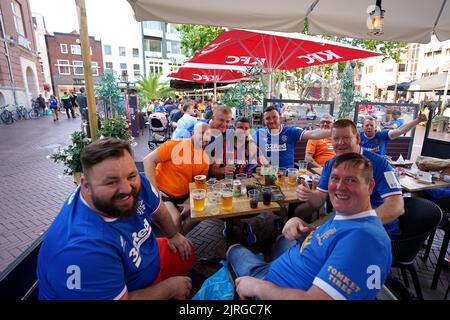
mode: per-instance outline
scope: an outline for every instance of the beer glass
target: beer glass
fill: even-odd
[[[231,188],[223,188],[221,194],[221,199],[222,209],[225,211],[230,211],[232,210],[233,202],[233,192]]]
[[[297,169],[293,168],[289,168],[288,171],[288,185],[292,186],[295,185],[296,185],[297,175]]]
[[[260,191],[256,189],[251,189],[253,190],[248,191],[248,194],[250,202],[250,207],[253,208],[257,208],[260,195]]]
[[[195,189],[192,191],[194,206],[194,210],[200,212],[204,211],[205,205],[206,191],[203,189]]]
[[[286,183],[285,182],[286,171],[288,171],[284,168],[279,168],[277,174],[277,185],[282,186]]]
[[[195,184],[197,189],[202,189],[206,190],[206,175],[196,175],[194,178]]]
[[[299,166],[298,170],[298,174],[301,175],[306,175],[307,173],[307,162],[305,161],[298,161],[298,166]]]

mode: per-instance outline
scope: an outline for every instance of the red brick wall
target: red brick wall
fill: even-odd
[[[83,59],[82,55],[74,54],[71,53],[71,45],[78,45],[77,40],[80,36],[77,34],[55,33],[53,36],[49,35],[46,36],[46,40],[53,85],[55,86],[55,90],[58,85],[74,85],[74,79],[84,79],[84,75],[74,75],[72,66],[70,69],[70,75],[60,75],[57,65],[58,60],[68,60],[70,65],[72,65],[74,60],[77,61],[82,61]],[[100,68],[99,71],[99,76],[93,76],[94,83],[98,81],[99,77],[103,74],[103,63],[102,46],[101,41],[96,40],[92,37],[90,37],[90,45],[92,49],[91,61],[96,62]],[[67,44],[67,54],[61,53],[61,49],[60,44]]]
[[[6,35],[13,37],[15,44],[9,44],[9,52],[16,88],[21,89],[25,88],[20,61],[20,57],[23,57],[34,62],[35,62],[38,81],[39,90],[43,91],[43,78],[40,70],[40,66],[38,58],[36,54],[36,47],[33,24],[32,23],[30,8],[28,0],[15,0],[20,4],[24,28],[25,38],[30,42],[30,49],[24,47],[18,44],[18,35],[15,28],[13,15],[11,5],[11,0],[0,0],[0,4]],[[3,40],[0,43],[0,85],[10,87],[11,85],[7,60],[5,54],[5,46]]]

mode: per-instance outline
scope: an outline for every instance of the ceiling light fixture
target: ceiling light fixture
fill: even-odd
[[[373,35],[379,35],[383,34],[384,20],[384,16],[385,10],[382,9],[381,4],[382,0],[376,0],[376,5],[374,6],[369,6],[367,12],[369,15],[367,23],[369,30],[368,34]]]

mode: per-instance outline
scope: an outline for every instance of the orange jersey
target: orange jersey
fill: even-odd
[[[156,167],[156,180],[159,189],[170,196],[179,198],[189,194],[189,183],[194,181],[194,176],[199,175],[207,175],[209,168],[209,159],[206,153],[201,149],[194,149],[193,141],[190,139],[178,139],[170,140],[159,146],[156,150],[161,160]]]
[[[336,154],[332,145],[332,137],[322,139],[318,140],[308,140],[306,148],[306,152],[312,154],[314,161],[318,163],[319,165],[324,166],[325,162],[334,157]]]

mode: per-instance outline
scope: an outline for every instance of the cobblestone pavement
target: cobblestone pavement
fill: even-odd
[[[59,121],[53,122],[51,117],[44,117],[34,120],[21,121],[8,125],[0,124],[0,238],[0,271],[2,271],[48,228],[67,196],[74,189],[73,178],[62,175],[63,167],[46,158],[56,147],[67,144],[70,140],[70,133],[80,128],[80,118],[67,120],[65,114],[61,114]]]

